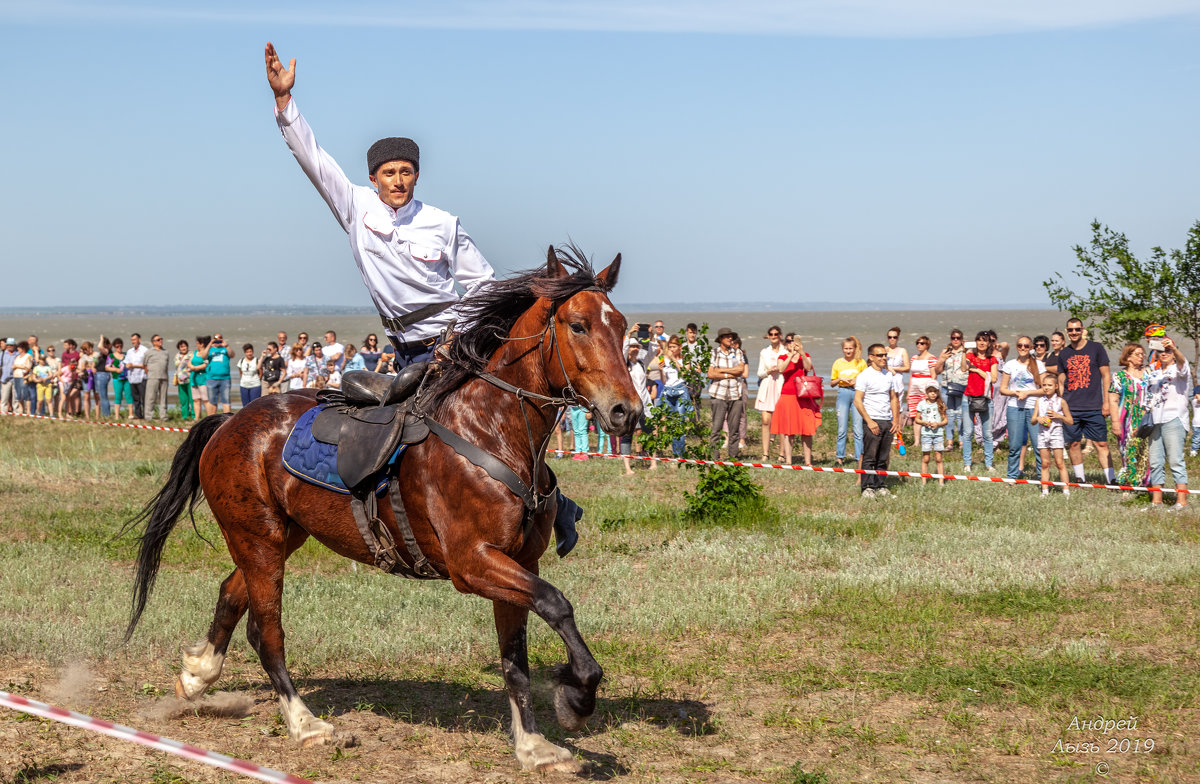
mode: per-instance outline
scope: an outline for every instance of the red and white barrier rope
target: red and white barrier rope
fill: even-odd
[[[816,466],[799,466],[731,461],[714,461],[669,457],[657,457],[636,455],[628,456],[609,453],[585,452],[589,457],[612,458],[628,457],[633,460],[655,461],[696,465],[733,466],[767,469],[849,474],[866,474],[906,478],[949,479],[1004,484],[1015,484],[1077,488],[1120,490],[1130,492],[1141,492],[1160,491],[1166,493],[1190,494],[1192,491],[1186,489],[1178,490],[1166,487],[1149,487],[1079,482],[1057,482],[999,477],[875,470]],[[573,455],[578,453],[568,450],[548,450],[547,454]]]
[[[51,421],[105,426],[171,432],[188,433],[190,429],[151,425],[145,425],[117,422],[107,422],[85,419],[71,419],[13,412],[1,412],[5,415],[16,416]]]
[[[0,705],[24,712],[103,734],[108,736],[141,744],[165,752],[264,781],[287,784],[313,784],[308,780],[221,754],[117,724],[39,702],[0,690]]]
[[[657,461],[699,465],[735,466],[755,468],[854,474],[871,474],[906,478],[949,479],[1007,484],[1022,484],[1055,487],[1119,490],[1129,492],[1143,492],[1160,491],[1166,493],[1189,494],[1193,491],[1185,489],[1179,490],[1167,487],[1150,487],[1080,482],[1043,482],[1039,480],[1014,479],[998,477],[891,471],[869,471],[860,469],[813,466],[788,466],[777,464],[749,463],[734,461],[710,461],[690,459],[641,456],[630,456],[635,460]],[[59,422],[68,422],[169,432],[188,433],[190,429],[88,420],[64,419],[11,412],[5,414]],[[586,452],[591,457],[615,458],[622,456],[608,453]],[[548,450],[547,454],[557,454],[558,450]],[[560,454],[576,454],[569,450],[565,450]]]

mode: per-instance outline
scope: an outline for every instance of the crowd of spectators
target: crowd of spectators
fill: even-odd
[[[819,373],[799,336],[771,325],[756,366],[757,390],[752,406],[761,414],[761,459],[769,462],[774,443],[783,463],[793,463],[793,445],[799,443],[802,465],[813,464],[812,439],[822,422],[824,382],[828,380],[837,425],[835,466],[852,459],[863,469],[886,469],[892,448],[919,447],[925,472],[932,462],[943,473],[945,453],[960,448],[964,469],[970,473],[981,445],[984,472],[993,473],[996,443],[1006,443],[1007,478],[1022,478],[1031,460],[1034,478],[1048,479],[1052,463],[1063,480],[1084,480],[1084,455],[1093,453],[1109,483],[1163,485],[1168,468],[1177,490],[1188,486],[1183,454],[1200,450],[1200,385],[1194,386],[1192,367],[1169,336],[1123,346],[1115,371],[1103,346],[1088,338],[1079,319],[1070,319],[1060,333],[1018,337],[1014,348],[990,330],[979,330],[969,342],[961,329],[951,329],[946,345],[935,353],[930,336],[920,335],[909,353],[899,327],[888,329],[884,341],[867,347],[855,336],[846,337],[827,377]],[[246,342],[238,352],[218,333],[177,341],[171,353],[158,333],[145,345],[140,335],[78,343],[71,339],[42,347],[37,337],[0,339],[0,412],[92,419],[166,419],[169,388],[175,388],[180,416],[192,420],[230,408],[235,367],[241,406],[263,395],[304,388],[337,387],[344,371],[391,372],[392,346],[371,333],[358,345],[341,343],[333,330],[314,342],[302,331],[292,343],[282,331],[261,350]],[[737,332],[721,327],[712,348],[702,351],[696,324],[687,324],[683,340],[667,332],[662,320],[630,330],[626,346],[627,367],[647,409],[658,405],[696,417],[702,392],[709,398],[712,425],[709,452],[715,460],[723,449],[734,460],[746,449],[751,367]],[[575,459],[586,459],[590,432],[597,433],[597,450],[630,456],[637,437],[611,441],[580,407],[564,415],[556,446],[563,455],[563,433],[572,434]],[[860,483],[864,495],[889,495],[881,476],[869,476]],[[686,369],[706,364],[707,386],[702,389],[686,383]],[[1109,421],[1119,447],[1109,450]],[[684,452],[681,438],[671,446],[677,456]],[[1178,494],[1175,508],[1186,506],[1186,494]],[[1162,492],[1154,494],[1154,506],[1162,504]]]
[[[42,347],[37,336],[0,338],[0,413],[105,420],[167,419],[169,390],[175,389],[180,417],[196,422],[205,415],[231,411],[234,378],[242,407],[263,395],[303,388],[339,387],[342,373],[353,370],[389,372],[394,354],[390,342],[381,345],[377,335],[369,333],[360,345],[339,343],[335,331],[325,332],[323,341],[310,341],[308,333],[300,332],[293,344],[282,330],[260,350],[246,342],[237,350],[219,333],[176,340],[173,352],[164,347],[163,335],[153,334],[148,346],[137,332],[127,338],[100,336],[97,341],[79,343],[69,338],[62,341],[61,353],[53,343]]]

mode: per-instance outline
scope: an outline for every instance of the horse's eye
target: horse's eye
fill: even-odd
[[[572,322],[570,325],[570,329],[574,332],[578,334],[582,334],[586,332],[586,330],[582,323],[576,322]]]

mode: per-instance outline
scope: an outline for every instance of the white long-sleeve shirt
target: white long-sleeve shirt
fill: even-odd
[[[495,279],[494,271],[453,215],[414,199],[397,211],[385,204],[372,187],[353,185],[333,158],[318,145],[312,130],[298,110],[294,97],[282,111],[276,110],[276,119],[287,145],[350,239],[352,253],[372,300],[383,317],[401,317],[433,303],[456,302],[459,298],[454,286],[456,279],[468,296],[485,283]],[[451,308],[414,325],[401,334],[388,329],[387,333],[407,342],[435,336],[458,314]]]

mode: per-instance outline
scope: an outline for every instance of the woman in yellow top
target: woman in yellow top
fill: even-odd
[[[834,362],[831,374],[831,385],[837,389],[836,410],[838,434],[837,439],[837,466],[841,467],[845,460],[849,420],[853,419],[854,447],[854,457],[856,461],[861,458],[863,445],[863,419],[853,405],[855,381],[859,373],[868,367],[862,356],[862,343],[854,336],[850,336],[842,342],[843,357]]]

